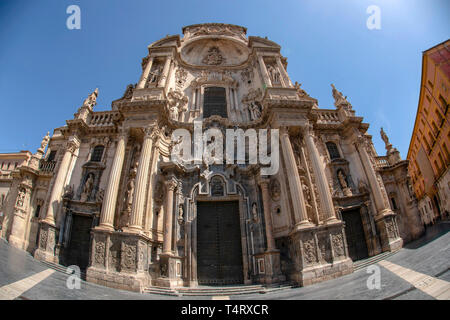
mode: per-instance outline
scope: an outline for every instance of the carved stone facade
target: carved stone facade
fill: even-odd
[[[113,287],[139,291],[148,286],[195,286],[201,283],[275,283],[287,280],[306,285],[333,278],[352,272],[354,259],[402,247],[403,239],[410,240],[420,235],[420,230],[415,230],[416,205],[408,196],[406,187],[407,168],[401,164],[381,165],[367,132],[368,126],[355,112],[345,96],[333,86],[335,108],[324,109],[297,84],[292,84],[279,45],[267,39],[247,35],[244,27],[222,24],[202,24],[183,28],[184,37],[169,36],[153,43],[142,63],[142,75],[136,85],[128,85],[122,98],[112,102],[112,111],[94,112],[98,90],[89,95],[73,118],[54,131],[28,163],[14,171],[6,213],[8,224],[3,223],[3,234],[13,245],[33,252],[36,258],[53,262],[77,264],[86,271],[88,281]],[[249,161],[251,145],[247,143],[243,162],[219,163],[172,161],[171,153],[179,142],[173,133],[179,128],[193,134],[195,121],[201,121],[203,128],[224,132],[228,129],[279,129],[279,170],[271,176],[262,175],[263,165]],[[38,233],[27,222],[40,205]],[[389,198],[394,192],[399,204],[405,201],[400,210],[390,208]],[[220,269],[209,269],[208,259],[216,259]],[[347,227],[351,223],[363,231],[356,235]],[[205,241],[222,253],[218,256],[204,245]],[[365,252],[356,252],[355,245],[364,243]],[[46,161],[54,161],[50,171]],[[48,141],[48,151],[42,153]]]

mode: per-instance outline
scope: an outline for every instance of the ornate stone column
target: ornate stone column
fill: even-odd
[[[285,127],[281,129],[281,138],[282,150],[287,172],[289,185],[293,202],[294,213],[296,226],[301,227],[307,227],[312,225],[308,220],[306,208],[300,179],[294,155],[290,141],[289,136],[287,129]]]
[[[364,137],[359,136],[355,145],[366,173],[372,192],[375,201],[375,205],[377,209],[377,214],[382,215],[386,213],[392,212],[387,201],[385,201],[382,191],[383,186],[380,185],[377,175],[370,159],[370,157],[366,149],[367,142]]]
[[[377,212],[375,217],[375,221],[380,232],[380,236],[382,248],[383,251],[393,251],[402,248],[403,240],[399,237],[397,224],[395,218],[395,213],[391,210],[385,189],[380,177],[377,174],[370,159],[370,157],[366,149],[368,143],[363,136],[359,136],[357,139],[356,147],[368,179],[372,192]]]
[[[170,255],[172,254],[172,240],[173,218],[173,203],[174,191],[177,186],[177,182],[171,178],[170,180],[166,181],[167,194],[166,197],[166,206],[164,212],[164,224],[163,247],[163,254]]]
[[[155,127],[152,125],[144,129],[145,134],[140,156],[139,165],[136,177],[136,183],[135,194],[133,203],[132,208],[129,230],[135,232],[140,232],[142,229],[145,200],[146,190],[148,182],[148,175],[150,163],[154,132]]]
[[[166,86],[167,80],[169,74],[169,70],[172,58],[170,57],[172,56],[167,56],[165,62],[163,69],[161,78],[159,82],[159,87],[165,88],[164,87]]]
[[[66,149],[63,158],[59,167],[57,175],[55,179],[51,193],[46,216],[43,222],[52,226],[55,226],[55,213],[58,207],[58,204],[61,199],[61,195],[63,191],[64,184],[73,155],[78,148],[80,144],[79,140],[76,136],[72,136],[67,143],[65,147]]]
[[[263,75],[264,82],[267,87],[271,87],[272,85],[269,74],[268,73],[264,60],[262,56],[258,55],[258,61],[260,65],[261,71]]]
[[[320,202],[322,211],[324,216],[325,222],[329,223],[338,222],[336,217],[332,198],[331,194],[325,174],[324,169],[321,163],[320,157],[316,146],[314,142],[312,127],[308,124],[303,131],[305,139],[308,152],[310,156],[314,174],[318,189]]]
[[[154,57],[150,56],[148,58],[149,60],[144,70],[141,78],[138,84],[137,89],[141,89],[144,88],[146,83],[148,79],[148,76],[150,72],[152,65],[153,65]]]
[[[114,217],[116,206],[118,192],[121,174],[123,165],[125,150],[125,146],[128,135],[127,129],[122,129],[122,132],[120,133],[111,170],[105,195],[100,218],[100,223],[98,228],[110,230],[114,230]]]

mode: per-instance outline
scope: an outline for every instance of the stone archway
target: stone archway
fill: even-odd
[[[230,190],[229,182],[222,174],[215,174],[205,182],[209,185],[211,180],[215,177],[220,177],[223,183],[223,194],[218,196],[218,189],[208,187],[204,193],[201,182],[194,185],[191,191],[191,196],[188,200],[187,216],[186,223],[186,251],[187,283],[191,286],[196,286],[200,284],[218,285],[223,284],[239,283],[250,284],[251,280],[249,276],[249,264],[251,260],[250,243],[251,239],[248,235],[248,229],[247,224],[249,209],[249,201],[242,186],[235,182],[235,186],[234,190]],[[201,273],[199,280],[198,265],[198,234],[200,226],[198,222],[199,206],[208,202],[211,206],[223,204],[228,204],[234,207],[235,220],[231,227],[234,231],[233,236],[239,236],[239,242],[241,249],[238,253],[241,257],[241,277],[229,278],[223,277],[217,281],[204,281],[205,279],[201,279]],[[221,265],[222,272],[229,266]],[[216,192],[216,195],[212,196],[212,192]],[[226,214],[225,208],[223,213]],[[239,257],[234,260],[238,261]]]

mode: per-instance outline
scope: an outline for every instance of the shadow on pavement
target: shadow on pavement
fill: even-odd
[[[447,221],[441,221],[431,226],[426,227],[426,231],[422,237],[405,245],[404,248],[409,249],[416,249],[421,247],[431,242],[444,235],[448,232],[450,231],[450,221],[446,220]]]

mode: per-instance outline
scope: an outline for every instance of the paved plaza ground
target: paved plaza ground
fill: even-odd
[[[372,275],[367,272],[367,268],[362,268],[349,275],[332,280],[305,287],[291,288],[264,294],[252,294],[225,296],[219,298],[234,300],[259,300],[263,299],[274,300],[278,299],[289,300],[327,299],[338,300],[342,299],[359,300],[406,299],[450,300],[450,221],[445,221],[428,228],[425,236],[418,240],[407,245],[398,252],[375,264],[380,268],[381,282],[380,288],[368,289],[367,280]],[[7,300],[47,300],[51,299],[72,300],[100,299],[141,300],[211,300],[219,297],[206,296],[192,297],[182,296],[178,297],[144,293],[144,294],[113,289],[82,281],[80,289],[69,289],[66,284],[68,275],[50,268],[41,262],[36,260],[28,253],[12,247],[4,240],[0,240],[0,299]]]

